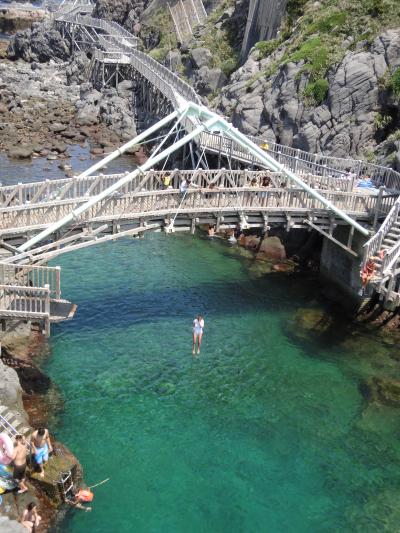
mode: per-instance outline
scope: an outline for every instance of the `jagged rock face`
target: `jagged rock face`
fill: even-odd
[[[107,20],[114,21],[120,24],[130,31],[137,33],[140,28],[139,25],[139,19],[148,4],[148,0],[97,0],[93,14],[94,17],[102,18]]]
[[[134,137],[136,133],[134,117],[129,105],[129,101],[118,93],[115,89],[106,89],[103,94],[92,88],[90,84],[86,83],[81,85],[81,90],[80,99],[76,104],[77,113],[76,118],[77,123],[81,126],[91,126],[100,122],[100,121],[107,126],[119,136],[122,140],[128,140]],[[125,94],[127,89],[126,84],[120,88],[121,94]]]
[[[63,39],[59,31],[47,24],[34,23],[32,28],[18,33],[11,39],[7,52],[9,59],[17,59],[21,58],[29,62],[35,61],[43,63],[53,59],[67,60],[70,54],[69,47],[67,41]]]
[[[234,47],[239,50],[241,48],[245,33],[247,19],[249,7],[249,0],[236,0],[233,11],[229,16],[223,17],[221,28],[225,30],[229,33],[231,42]]]
[[[231,117],[233,124],[248,134],[264,136],[279,143],[289,145],[312,152],[323,152],[339,156],[360,155],[376,145],[375,137],[376,133],[375,116],[388,104],[386,91],[381,88],[380,81],[388,70],[392,71],[400,65],[400,29],[386,31],[378,37],[367,51],[361,48],[349,51],[339,65],[328,73],[329,88],[327,98],[320,106],[307,106],[301,94],[309,81],[302,71],[302,63],[289,63],[280,65],[276,74],[267,79],[261,74],[271,65],[273,60],[279,60],[284,50],[279,50],[269,58],[257,61],[257,52],[252,53],[243,67],[232,76],[232,83],[224,88],[218,103],[218,110]]]
[[[72,58],[70,62],[65,71],[68,85],[72,85],[84,83],[87,79],[86,69],[90,61],[87,56],[85,52],[76,52]]]

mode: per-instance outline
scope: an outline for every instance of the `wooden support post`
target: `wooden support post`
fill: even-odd
[[[333,236],[333,232],[335,228],[335,221],[334,217],[330,216],[329,218],[330,222],[329,227],[329,235]]]
[[[46,313],[45,322],[45,330],[44,332],[46,337],[50,337],[50,288],[48,284],[47,283],[44,287],[47,291],[47,293],[45,299],[45,315]]]
[[[195,231],[196,224],[196,220],[197,219],[193,218],[191,220],[191,234],[194,235]]]
[[[61,275],[60,277],[61,272],[61,268],[60,266],[56,266],[56,286],[55,290],[56,294],[55,293],[56,299],[60,299],[61,297]]]
[[[350,226],[349,236],[348,239],[347,245],[350,249],[351,248],[354,234],[354,227],[352,226]]]
[[[384,190],[384,187],[380,187],[379,190],[378,195],[376,199],[373,226],[374,231],[376,231],[377,226],[381,207]]]

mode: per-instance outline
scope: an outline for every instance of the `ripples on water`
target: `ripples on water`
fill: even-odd
[[[360,381],[371,375],[397,375],[399,365],[393,358],[395,348],[368,334],[333,327],[335,334],[318,338],[300,329],[295,313],[302,308],[319,308],[318,292],[312,280],[304,276],[251,278],[245,264],[231,255],[223,245],[188,236],[153,234],[139,240],[124,240],[61,257],[63,294],[79,304],[75,320],[53,327],[52,354],[45,367],[64,395],[65,407],[56,436],[68,444],[81,460],[89,485],[110,476],[111,481],[96,490],[93,513],[72,513],[60,529],[64,532],[281,532],[396,531],[398,527],[399,489],[399,418],[396,409],[368,406],[358,390]],[[202,354],[196,361],[191,358],[191,321],[196,313],[205,313],[206,325]]]

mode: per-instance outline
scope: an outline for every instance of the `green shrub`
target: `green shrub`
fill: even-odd
[[[271,39],[273,40],[265,41],[260,41],[255,44],[256,51],[257,49],[259,53],[259,60],[268,56],[276,50],[280,43],[278,39]]]
[[[385,8],[384,4],[382,0],[368,0],[366,4],[366,10],[368,14],[370,16],[375,18],[380,16],[381,15],[385,12]]]
[[[390,80],[390,88],[392,89],[393,93],[396,98],[400,99],[400,67],[398,67],[393,73]]]
[[[311,27],[315,32],[328,33],[335,29],[340,28],[345,24],[347,17],[347,13],[343,11],[341,12],[335,12],[330,14],[321,20],[314,23]]]
[[[378,112],[379,113],[375,113],[374,121],[375,125],[378,130],[383,130],[388,126],[389,126],[392,121],[392,117],[389,115],[382,115],[382,114]]]
[[[307,2],[307,0],[289,0],[287,1],[286,10],[287,12],[290,17],[296,18],[302,15],[304,11],[304,7]]]
[[[309,97],[307,98],[312,98],[314,102],[318,105],[322,103],[326,98],[328,93],[329,85],[327,79],[319,78],[315,82],[309,83],[306,87],[304,91],[304,96]]]
[[[308,71],[312,74],[312,78],[315,79],[319,76],[325,74],[328,64],[329,53],[327,48],[321,41],[320,37],[315,37],[308,40],[296,51],[286,59],[286,62],[298,62],[304,59],[305,63],[305,67],[304,70]]]
[[[229,78],[231,74],[235,71],[236,71],[239,66],[239,63],[237,59],[238,58],[232,57],[225,60],[221,63],[220,67],[223,73]]]

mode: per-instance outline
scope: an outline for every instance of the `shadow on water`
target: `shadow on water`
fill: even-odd
[[[198,302],[201,302],[201,312],[206,313],[212,310],[213,316],[232,315],[260,310],[272,312],[277,311],[292,311],[291,295],[296,298],[296,305],[300,301],[305,307],[318,300],[318,290],[315,286],[316,280],[315,275],[294,274],[290,277],[276,273],[264,279],[254,280],[241,280],[240,283],[227,281],[205,282],[185,288],[169,287],[160,287],[149,290],[138,290],[133,287],[103,287],[101,300],[93,293],[80,293],[79,298],[73,299],[78,305],[76,319],[70,323],[74,330],[84,326],[84,321],[79,320],[80,313],[91,314],[99,320],[99,325],[106,328],[124,327],[133,322],[137,324],[164,321],[166,317],[187,317],[199,312]],[[310,295],[311,288],[315,294]],[[157,314],[153,313],[157,308]]]

